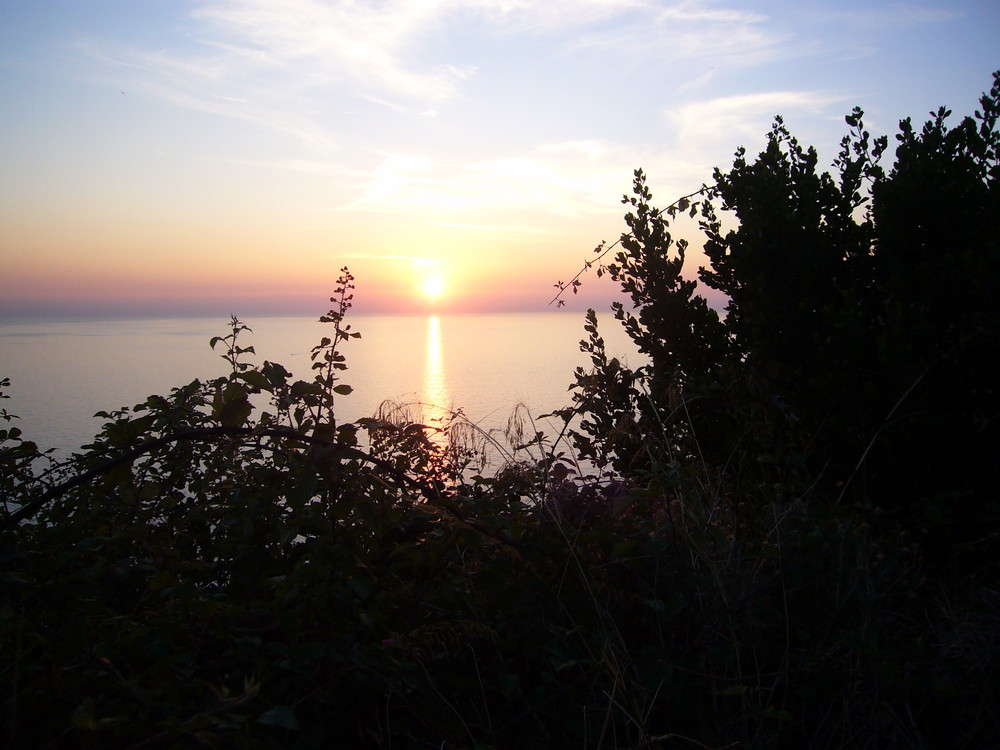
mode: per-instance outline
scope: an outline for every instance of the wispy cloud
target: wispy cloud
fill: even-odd
[[[292,137],[310,147],[326,150],[339,148],[343,124],[332,112],[352,101],[368,101],[412,116],[428,109],[427,104],[452,98],[458,86],[476,78],[475,65],[429,63],[420,60],[418,42],[437,27],[445,3],[392,1],[376,4],[311,0],[209,0],[200,4],[189,17],[195,24],[185,45],[144,48],[91,39],[80,43],[77,48],[92,61],[104,66],[117,86],[125,77],[130,91],[142,92],[174,106],[238,120]]]
[[[821,113],[828,106],[842,100],[842,98],[818,92],[804,91],[778,91],[719,98],[691,103],[666,113],[667,118],[676,131],[678,144],[682,150],[690,154],[702,152],[721,141],[734,145],[742,139],[756,140],[762,137],[774,116],[794,112]]]
[[[598,141],[570,141],[544,144],[528,151],[492,159],[456,164],[439,164],[427,158],[397,154],[387,155],[379,166],[374,169],[361,196],[341,209],[419,213],[431,210],[468,210],[479,209],[502,212],[511,209],[537,211],[568,217],[578,217],[596,205],[605,206],[620,194],[622,152],[618,149]]]
[[[151,92],[176,105],[239,118],[326,146],[337,139],[328,112],[331,100],[363,99],[412,115],[439,111],[438,105],[474,85],[483,63],[496,67],[498,59],[478,60],[476,49],[456,43],[470,33],[484,35],[551,34],[550,50],[591,51],[602,48],[628,52],[625,60],[697,60],[699,67],[715,64],[749,65],[789,54],[783,37],[768,29],[764,16],[699,0],[685,0],[667,5],[649,0],[503,0],[387,0],[375,4],[344,0],[202,0],[189,15],[194,25],[187,46],[153,50],[89,47],[89,52],[119,66],[132,67]],[[231,105],[227,110],[212,107],[221,103]]]
[[[793,44],[790,36],[773,29],[767,16],[743,10],[722,8],[699,0],[685,0],[671,5],[645,4],[641,14],[623,18],[620,24],[583,33],[573,45],[575,49],[604,48],[624,54],[626,59],[668,61],[681,64],[683,70],[694,66],[702,73],[713,66],[751,66],[804,53]]]
[[[635,12],[648,13],[657,6],[648,0],[549,0],[545,3],[534,0],[454,0],[447,4],[456,9],[463,8],[484,17],[488,22],[510,32],[542,34],[557,30],[563,32],[568,29],[579,28],[606,22]]]
[[[360,197],[341,208],[345,210],[355,210],[370,207],[381,207],[386,203],[398,204],[409,202],[423,203],[414,199],[414,193],[422,192],[438,181],[429,176],[434,162],[424,157],[396,154],[385,155],[381,164],[373,170]]]
[[[586,206],[606,203],[609,197],[607,174],[595,159],[586,168],[575,152],[555,152],[539,149],[533,153],[490,160],[468,165],[465,170],[489,201],[507,205],[528,206],[566,217],[577,217],[586,211]]]
[[[357,179],[365,178],[367,175],[357,170],[335,162],[319,160],[301,159],[218,159],[217,161],[226,163],[272,170],[314,175],[346,177]]]
[[[557,143],[547,143],[538,147],[538,152],[542,154],[572,154],[592,158],[597,158],[606,154],[609,150],[608,145],[602,142],[591,140],[577,140]]]
[[[415,256],[368,253],[345,253],[338,257],[349,259],[358,259],[375,260],[389,262],[403,263],[415,268],[425,268],[438,266],[441,262],[439,259],[434,259]]]
[[[189,15],[194,24],[186,45],[153,50],[87,48],[94,58],[133,74],[137,88],[173,105],[237,120],[259,129],[280,133],[306,147],[316,159],[248,159],[263,167],[348,176],[354,198],[340,201],[340,210],[419,212],[429,210],[518,209],[576,218],[620,195],[622,174],[651,161],[648,146],[584,138],[561,141],[539,128],[535,142],[498,145],[467,129],[462,157],[451,157],[429,145],[422,154],[414,136],[398,127],[403,121],[420,134],[445,131],[453,119],[459,95],[467,103],[492,94],[475,90],[481,76],[509,64],[504,56],[482,53],[472,40],[490,41],[533,34],[538,64],[561,55],[588,55],[627,71],[630,66],[677,64],[676,95],[704,88],[717,70],[741,68],[806,53],[764,15],[706,0],[550,0],[385,0],[376,4],[350,0],[202,0]],[[674,106],[668,118],[682,147],[696,147],[712,139],[761,132],[760,113],[823,106],[820,94],[778,92]],[[636,115],[653,120],[663,104],[645,100]],[[530,107],[531,86],[524,86],[525,103]],[[386,142],[385,137],[407,140],[405,144]],[[384,110],[373,118],[370,104]]]
[[[114,70],[114,81],[120,81],[123,76],[129,76],[128,89],[136,93],[142,93],[176,107],[242,121],[253,126],[282,133],[313,148],[328,151],[339,149],[339,139],[322,119],[310,116],[309,111],[296,111],[284,102],[285,92],[268,85],[267,81],[245,81],[246,70],[237,75],[233,72],[238,66],[209,55],[200,55],[182,59],[162,51],[152,51],[123,48],[107,50],[92,42],[79,42],[78,49],[86,56]]]
[[[735,9],[719,8],[699,0],[685,0],[680,2],[660,8],[655,11],[656,20],[660,22],[670,21],[730,23],[742,24],[759,22],[766,20],[766,16],[750,11]]]
[[[307,70],[314,86],[346,80],[424,101],[439,101],[453,95],[456,82],[469,77],[469,70],[449,65],[427,67],[413,64],[407,57],[419,38],[433,30],[447,6],[444,2],[432,0],[417,2],[390,0],[384,3],[322,2],[318,0],[217,0],[203,4],[194,15],[211,23],[217,31],[232,39],[246,57],[291,70]]]
[[[445,222],[432,222],[431,225],[448,228],[465,229],[477,231],[504,232],[532,234],[551,234],[553,231],[541,227],[529,226],[522,224],[503,225],[489,224],[477,224]]]
[[[932,6],[913,3],[892,3],[890,4],[874,4],[869,7],[854,9],[833,9],[813,10],[809,14],[818,21],[842,23],[855,28],[873,31],[898,30],[905,27],[923,26],[944,23],[963,17],[965,13],[961,10],[936,5]]]

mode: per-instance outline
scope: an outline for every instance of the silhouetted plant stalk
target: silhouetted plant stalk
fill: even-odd
[[[336,428],[335,395],[348,395],[353,391],[350,385],[336,383],[339,379],[337,373],[347,369],[346,359],[340,350],[341,345],[351,338],[361,339],[361,333],[351,331],[351,325],[345,322],[345,317],[352,304],[355,278],[346,266],[341,269],[334,295],[330,300],[335,306],[319,319],[321,323],[332,323],[334,332],[332,337],[323,337],[319,345],[313,348],[311,353],[312,369],[317,371],[315,379],[322,389],[321,402],[311,411],[316,428],[324,432],[331,431]]]
[[[214,350],[217,344],[222,343],[226,344],[226,350],[222,357],[231,367],[230,380],[236,379],[240,374],[251,368],[251,364],[241,361],[242,354],[255,354],[254,346],[242,347],[238,345],[238,339],[243,332],[252,333],[252,329],[241,321],[233,314],[230,320],[230,333],[225,336],[215,336],[210,341],[210,346]]]

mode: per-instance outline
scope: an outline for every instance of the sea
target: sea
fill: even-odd
[[[524,314],[356,315],[347,320],[360,336],[341,345],[348,369],[340,375],[354,392],[337,398],[336,414],[339,424],[374,415],[386,401],[406,406],[415,419],[434,425],[460,409],[464,419],[484,433],[500,434],[516,410],[531,428],[557,434],[562,423],[541,416],[572,403],[569,389],[576,366],[591,367],[589,356],[580,351],[579,342],[585,337],[583,312],[550,311]],[[19,418],[6,426],[20,426],[23,436],[62,459],[89,442],[104,422],[94,413],[139,404],[152,394],[166,395],[174,387],[227,374],[230,366],[222,359],[224,344],[210,348],[210,338],[229,334],[227,318],[180,318],[96,320],[0,319],[0,379],[11,379],[0,407]],[[323,336],[332,336],[332,325],[301,317],[262,317],[243,320],[252,331],[241,334],[239,344],[255,348],[246,361],[280,363],[298,379],[312,379],[310,352]],[[642,361],[635,347],[610,314],[598,316],[609,354],[634,367]]]

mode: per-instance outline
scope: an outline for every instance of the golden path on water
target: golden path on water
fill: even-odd
[[[425,363],[423,383],[423,396],[421,404],[422,422],[430,428],[429,435],[430,439],[441,447],[446,448],[448,443],[446,435],[437,430],[446,424],[449,414],[450,397],[446,381],[442,350],[440,317],[435,314],[427,318]]]

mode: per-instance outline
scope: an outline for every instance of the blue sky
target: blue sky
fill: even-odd
[[[0,153],[5,167],[0,172],[0,314],[102,312],[123,314],[321,312],[340,267],[348,264],[358,278],[358,308],[393,310],[545,309],[554,281],[571,277],[599,240],[615,238],[624,227],[619,199],[630,188],[632,169],[645,168],[658,202],[665,204],[710,179],[712,167],[728,165],[737,146],[759,147],[774,115],[780,113],[799,140],[816,145],[828,165],[844,132],[843,116],[859,105],[873,133],[892,133],[902,116],[920,120],[939,104],[970,114],[1000,63],[1000,2],[671,2],[423,0],[364,3],[311,0],[207,0],[203,2],[4,2],[0,29]],[[611,289],[591,282],[582,302],[605,306]],[[433,301],[422,291],[432,277],[445,287]]]

